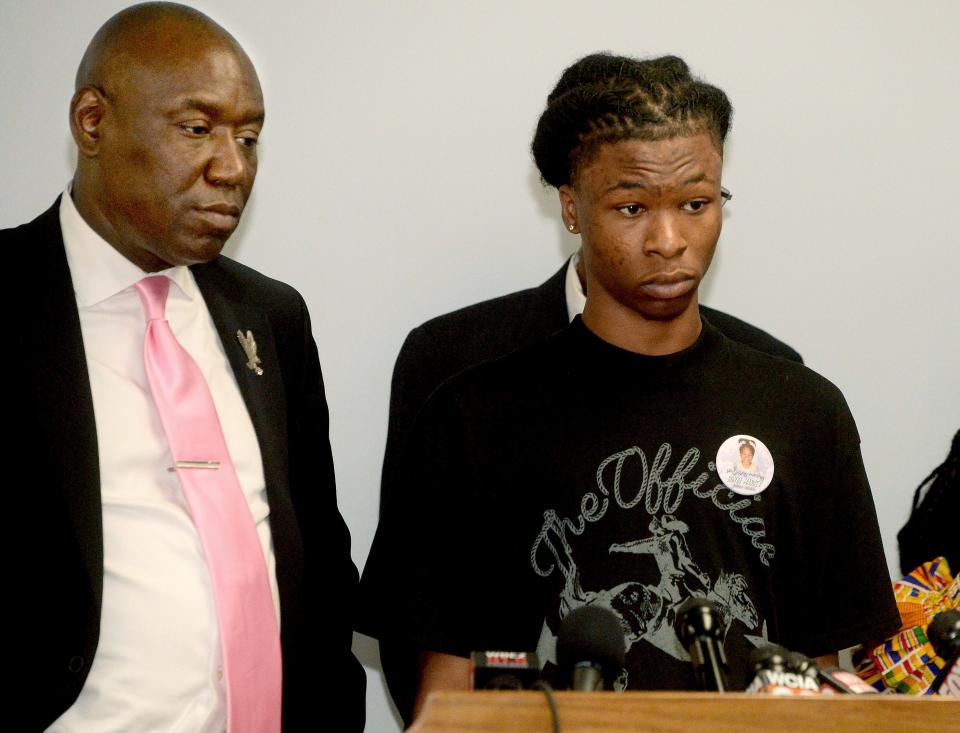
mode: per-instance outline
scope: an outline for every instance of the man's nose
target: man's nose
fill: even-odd
[[[206,174],[209,181],[216,185],[240,185],[248,174],[249,161],[241,143],[227,131],[217,133],[213,136],[211,142],[213,146],[211,157],[208,163]]]
[[[648,225],[645,230],[644,249],[645,254],[656,254],[668,259],[676,257],[684,252],[687,245],[676,213],[668,211],[649,211]]]

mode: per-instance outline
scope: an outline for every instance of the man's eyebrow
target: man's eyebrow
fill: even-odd
[[[176,111],[194,110],[198,111],[207,116],[214,118],[222,116],[222,109],[216,104],[196,98],[185,98],[177,106]],[[243,116],[242,121],[244,124],[255,123],[263,123],[265,116],[264,110],[254,110]]]

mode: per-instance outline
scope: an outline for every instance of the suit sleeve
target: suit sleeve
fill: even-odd
[[[336,730],[362,732],[365,721],[365,672],[351,652],[352,631],[356,610],[357,572],[350,555],[350,534],[338,508],[333,463],[329,437],[329,417],[319,359],[305,304],[298,298],[300,324],[299,371],[291,373],[288,387],[291,493],[302,537],[304,557],[304,590],[306,647],[299,661],[303,668],[296,678],[308,688],[300,690],[297,699],[315,701],[310,719],[337,723]]]

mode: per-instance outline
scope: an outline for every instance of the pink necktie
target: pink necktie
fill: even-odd
[[[281,729],[281,657],[279,633],[265,560],[253,519],[225,442],[216,409],[201,370],[176,339],[164,314],[170,281],[166,276],[153,276],[135,284],[147,316],[144,356],[147,376],[191,516],[196,527],[211,576],[222,647],[227,694],[228,733],[275,733]]]

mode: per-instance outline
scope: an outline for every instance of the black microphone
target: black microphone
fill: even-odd
[[[695,675],[703,690],[725,692],[730,688],[726,678],[729,672],[722,644],[722,634],[718,611],[713,603],[702,597],[691,597],[677,609],[677,634],[680,641],[689,652]]]
[[[927,627],[927,635],[937,655],[945,660],[946,664],[931,686],[928,693],[960,697],[960,610],[949,610],[937,614]]]
[[[624,667],[626,650],[625,637],[619,620],[613,612],[601,606],[583,606],[572,611],[563,619],[557,640],[557,665],[572,681],[571,689],[579,691],[599,691],[612,684]]]
[[[801,653],[793,651],[789,651],[786,658],[787,669],[800,675],[807,680],[811,681],[819,686],[820,671],[819,667],[815,661]]]
[[[787,657],[790,653],[788,650],[781,646],[774,644],[767,644],[752,651],[749,659],[752,670],[756,673],[762,671],[784,672],[787,671]]]
[[[771,644],[754,650],[750,656],[751,665],[755,673],[755,677],[745,692],[778,695],[820,695],[821,686],[818,680],[818,668],[815,662],[801,654],[789,651],[780,646]]]

